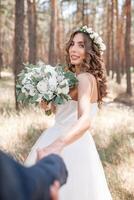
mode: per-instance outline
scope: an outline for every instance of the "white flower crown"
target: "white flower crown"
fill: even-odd
[[[79,27],[78,31],[88,33],[89,35],[89,36],[98,47],[100,51],[105,51],[106,49],[106,47],[102,39],[99,35],[99,34],[93,31],[92,28],[88,28],[87,26],[84,26],[80,28]]]

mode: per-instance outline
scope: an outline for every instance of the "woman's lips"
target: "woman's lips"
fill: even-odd
[[[79,56],[73,55],[71,55],[71,59],[74,60],[80,59],[79,58]]]

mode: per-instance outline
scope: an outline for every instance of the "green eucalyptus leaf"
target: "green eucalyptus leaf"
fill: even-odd
[[[64,100],[62,96],[57,96],[54,101],[56,105],[57,104],[63,104],[64,102]]]
[[[23,101],[24,98],[25,100],[25,96],[26,97],[24,93],[20,93],[17,98],[18,103],[19,101]]]

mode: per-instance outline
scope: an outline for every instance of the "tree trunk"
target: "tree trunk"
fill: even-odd
[[[81,12],[82,14],[81,10],[82,12],[81,8],[81,4],[80,0],[77,0],[77,5],[76,18],[76,24],[79,26],[83,25],[81,24],[82,16]]]
[[[57,62],[59,63],[63,63],[64,61],[63,44],[64,40],[63,39],[64,31],[63,22],[62,9],[61,5],[58,5],[57,8],[57,29],[56,36],[57,40],[56,42],[56,46],[57,52],[56,50],[57,54]]]
[[[120,47],[119,50],[120,48],[119,53],[119,57],[120,63],[121,75],[124,75],[125,73],[125,50],[124,46],[125,34],[125,2],[122,7],[122,9],[120,18],[119,22],[120,20],[119,27],[119,43]]]
[[[36,4],[35,0],[27,0],[28,8],[28,29],[29,45],[29,63],[36,64],[36,27],[37,21],[36,8]]]
[[[85,24],[88,25],[89,23],[89,16],[88,12],[89,8],[89,3],[85,3],[85,8],[86,12],[84,22],[85,22],[84,26]]]
[[[24,52],[24,0],[16,0],[15,3],[15,30],[14,43],[15,41],[14,48],[14,67],[15,83],[15,88],[16,86],[16,82],[18,73],[22,70],[23,66]],[[16,109],[18,109],[18,106],[16,94],[16,88],[15,91],[15,97]]]
[[[126,90],[127,94],[132,95],[131,79],[131,70],[130,72],[131,61],[130,54],[131,56],[130,49],[131,33],[131,0],[126,0],[125,9],[126,7],[125,11],[126,9],[126,26],[125,41],[125,51],[126,67],[127,83],[127,88]]]
[[[1,75],[3,63],[2,52],[0,48],[0,77],[1,79]]]
[[[120,63],[119,51],[120,47],[119,38],[120,36],[119,33],[120,35],[119,30],[119,19],[118,4],[118,0],[115,0],[116,15],[116,47],[115,60],[116,74],[116,80],[119,85],[121,82]]]
[[[106,60],[106,68],[107,74],[109,77],[110,67],[110,25],[109,27],[110,21],[110,6],[108,1],[107,3],[107,45]]]
[[[84,27],[85,23],[85,4],[84,0],[82,2],[82,24]]]
[[[0,77],[1,79],[1,74],[3,62],[2,55],[2,42],[1,29],[1,25],[0,28]],[[1,8],[0,10],[0,25],[1,23]],[[0,1],[0,9],[1,7],[1,0]]]
[[[111,62],[112,74],[112,78],[114,78],[115,69],[114,62],[114,0],[111,0]]]
[[[48,60],[50,65],[55,65],[56,63],[56,46],[55,48],[56,44],[56,16],[57,4],[57,0],[51,0],[51,19],[50,30],[50,34],[49,49],[49,58]]]

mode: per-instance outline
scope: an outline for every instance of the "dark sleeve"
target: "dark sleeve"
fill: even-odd
[[[44,173],[44,168],[47,175],[49,175],[50,179],[54,180],[58,180],[59,181],[61,186],[66,183],[68,174],[66,167],[64,163],[64,162],[61,157],[55,154],[52,154],[48,156],[41,160],[37,162],[37,164],[32,167],[34,171],[35,170],[38,170],[36,169],[41,168],[43,171]]]
[[[31,167],[27,168],[18,163],[12,159],[2,152],[0,150],[0,183],[1,187],[0,194],[0,200],[15,200],[13,199],[22,200],[50,200],[49,189],[50,185],[52,184],[54,180],[59,180],[59,181],[61,185],[65,183],[67,178],[67,171],[63,161],[59,156],[55,155],[50,155],[45,158],[41,160],[35,165]]]
[[[22,184],[22,178],[23,174],[20,174],[20,171],[21,165],[20,165],[10,157],[6,154],[4,152],[0,151],[0,188],[0,200],[12,200],[16,199],[21,200],[26,200],[26,194],[23,189]]]
[[[29,190],[33,191],[34,197],[37,195],[39,200],[39,195],[40,199],[49,200],[50,198],[49,189],[51,184],[52,185],[55,179],[59,181],[61,186],[66,183],[68,174],[64,163],[62,159],[62,158],[55,154],[52,154],[37,162],[37,164],[31,167],[27,168],[27,172],[29,175],[29,181],[32,184],[28,184],[28,188],[30,186]],[[44,197],[45,198],[42,198],[40,197]]]

